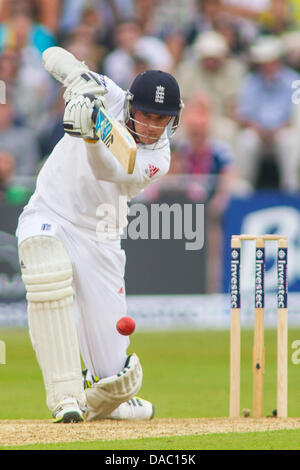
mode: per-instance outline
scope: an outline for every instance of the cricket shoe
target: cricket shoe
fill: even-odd
[[[150,420],[154,417],[155,411],[153,404],[148,401],[138,397],[134,397],[128,401],[123,403],[116,408],[111,414],[107,416],[108,419],[121,420]]]
[[[79,406],[78,402],[75,398],[71,397],[65,397],[57,406],[53,412],[54,423],[75,423],[84,421],[84,417],[85,409],[83,409]]]

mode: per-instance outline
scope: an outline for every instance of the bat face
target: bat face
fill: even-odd
[[[105,110],[103,108],[99,108],[96,121],[96,135],[99,137],[120,163],[128,174],[133,173],[136,156],[136,142],[130,133],[115,119]]]

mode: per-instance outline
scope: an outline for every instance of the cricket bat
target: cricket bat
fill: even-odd
[[[128,174],[132,174],[134,170],[137,149],[135,141],[133,137],[125,127],[113,117],[103,108],[95,109],[92,118],[96,126],[96,132],[98,137],[104,143]],[[46,70],[57,80],[63,84],[69,73],[76,69],[80,69],[83,73],[88,71],[87,66],[75,58],[73,54],[60,47],[52,47],[43,52],[43,60]]]
[[[133,137],[121,123],[114,118],[103,108],[100,108],[94,111],[92,118],[96,125],[96,134],[100,139],[117,159],[127,173],[132,174],[134,170],[136,155],[136,143]]]

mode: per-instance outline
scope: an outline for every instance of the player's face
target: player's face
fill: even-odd
[[[141,143],[146,144],[151,144],[155,142],[160,138],[171,118],[171,116],[167,116],[155,114],[146,113],[138,110],[136,110],[134,114],[134,119],[135,131]]]

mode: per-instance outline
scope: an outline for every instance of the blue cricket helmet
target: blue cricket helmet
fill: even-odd
[[[132,96],[131,103],[135,109],[145,112],[162,115],[178,116],[182,107],[182,102],[180,96],[180,91],[179,86],[175,78],[171,74],[158,70],[148,70],[139,74],[134,80],[129,91]]]
[[[135,130],[135,123],[137,122],[134,117],[135,111],[138,110],[146,113],[170,116],[170,120],[166,128],[168,138],[172,136],[176,130],[179,124],[181,111],[184,106],[180,96],[180,91],[179,86],[175,78],[169,73],[158,70],[148,70],[139,74],[134,80],[129,90],[127,91],[124,106],[124,111],[125,125],[132,134],[137,142],[141,141]]]

